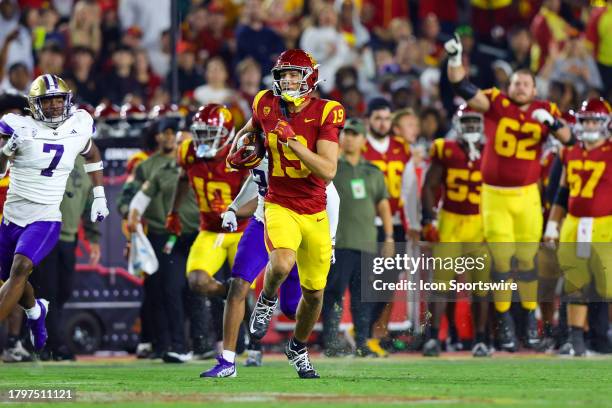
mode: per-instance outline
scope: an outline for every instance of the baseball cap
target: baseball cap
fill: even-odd
[[[344,131],[351,131],[358,134],[365,135],[365,127],[363,123],[360,119],[354,118],[349,118],[345,123],[344,127]]]

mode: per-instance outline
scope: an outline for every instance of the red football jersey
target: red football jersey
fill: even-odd
[[[266,135],[266,142],[269,161],[269,180],[266,201],[277,204],[301,214],[312,214],[325,210],[326,206],[326,184],[324,180],[316,176],[304,165],[290,148],[278,142],[276,134],[272,133],[279,119],[284,119],[290,124],[294,131],[298,141],[308,147],[311,151],[316,152],[316,144],[318,140],[327,140],[337,143],[339,131],[344,126],[345,112],[341,104],[335,101],[316,98],[312,98],[307,106],[300,112],[294,114],[290,114],[288,118],[283,115],[278,98],[269,90],[259,91],[253,102],[253,124],[264,131]]]
[[[566,181],[570,190],[568,206],[568,212],[572,215],[578,217],[599,217],[612,215],[612,140],[607,140],[602,146],[590,151],[585,150],[580,143],[563,150],[561,158],[566,170]]]
[[[382,153],[377,150],[367,140],[363,152],[363,157],[378,167],[384,174],[386,184],[389,194],[389,199],[392,215],[396,215],[400,216],[403,215],[401,198],[402,178],[405,166],[411,156],[410,149],[407,143],[401,137],[390,137],[389,141],[389,145],[386,151]]]
[[[5,202],[8,189],[9,185],[9,173],[7,172],[5,176],[2,178],[0,178],[0,216],[2,215],[3,211],[4,202]]]
[[[506,187],[518,187],[534,184],[540,179],[541,169],[540,159],[542,154],[542,146],[548,135],[548,128],[532,118],[532,112],[537,109],[545,109],[555,117],[560,117],[561,113],[554,103],[537,100],[531,103],[527,110],[523,111],[498,89],[492,88],[484,92],[491,104],[490,109],[484,114],[485,122],[485,132],[487,139],[484,150],[481,170],[484,183],[495,186]]]
[[[459,144],[456,140],[435,139],[431,148],[430,155],[432,163],[438,162],[444,169],[443,176],[443,201],[442,208],[447,211],[458,214],[465,215],[474,215],[479,214],[482,178],[480,168],[482,160],[470,161],[467,153]]]
[[[242,183],[248,174],[248,170],[237,171],[229,169],[226,165],[225,157],[207,160],[197,158],[192,140],[186,140],[179,146],[178,157],[178,163],[187,172],[191,186],[194,190],[200,211],[200,229],[212,232],[226,232],[222,227],[221,213],[229,206],[240,190]],[[238,220],[238,231],[243,231],[249,220]],[[223,211],[218,210],[220,203]]]

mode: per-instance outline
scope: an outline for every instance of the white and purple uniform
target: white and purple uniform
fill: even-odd
[[[252,183],[256,185],[257,189],[256,193],[258,201],[258,205],[245,230],[239,243],[232,271],[232,277],[241,278],[251,284],[264,269],[269,259],[264,240],[264,200],[268,187],[268,161],[265,157],[257,168],[251,170],[251,174],[246,183]],[[294,318],[301,295],[301,289],[297,267],[295,264],[289,275],[280,288],[280,301],[281,311],[290,318]],[[332,237],[334,237],[337,222],[332,222],[333,214],[337,214],[339,202],[335,200],[328,200],[328,211],[330,215],[330,222]],[[254,190],[254,186],[246,184],[242,187],[246,195],[244,202],[250,201],[254,196],[254,192],[249,194],[249,190]],[[332,183],[327,188],[329,194],[330,188],[337,195]]]
[[[0,121],[0,133],[9,136],[17,134],[22,141],[11,161],[7,198],[4,205],[2,222],[0,226],[0,278],[4,279],[8,278],[14,255],[19,254],[26,256],[36,265],[51,251],[59,238],[62,217],[60,210],[60,205],[64,195],[67,181],[72,170],[77,156],[88,152],[92,144],[91,138],[94,130],[93,118],[85,110],[76,110],[67,120],[55,129],[51,128],[29,116],[7,114]]]

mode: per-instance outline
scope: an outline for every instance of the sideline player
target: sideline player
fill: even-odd
[[[187,263],[187,276],[189,287],[195,292],[203,295],[225,297],[228,286],[216,280],[213,276],[220,270],[227,259],[232,267],[240,238],[247,222],[239,222],[235,232],[226,233],[221,226],[221,216],[238,193],[247,174],[246,171],[233,171],[226,166],[226,157],[229,151],[230,143],[234,136],[234,126],[231,112],[224,105],[209,104],[200,108],[194,116],[191,127],[193,138],[185,141],[180,145],[178,153],[178,163],[182,169],[172,206],[166,220],[166,229],[177,236],[181,234],[182,228],[178,210],[189,188],[189,183],[194,190],[200,211],[200,230],[189,252]]]
[[[43,299],[36,299],[28,278],[32,270],[51,250],[59,239],[62,218],[60,208],[69,175],[79,154],[85,157],[85,169],[92,179],[94,199],[91,210],[91,222],[102,221],[109,213],[102,183],[103,164],[99,152],[92,139],[95,128],[92,117],[85,110],[74,110],[72,104],[72,93],[64,81],[57,76],[45,74],[35,79],[30,88],[28,99],[31,116],[22,116],[10,113],[0,119],[0,134],[9,137],[0,154],[0,174],[5,174],[10,160],[11,166],[9,188],[0,227],[0,279],[5,281],[0,290],[0,321],[5,319],[18,302],[25,310],[33,344],[35,350],[42,350],[47,338],[45,320],[49,303]]]
[[[456,94],[466,100],[469,106],[475,110],[483,113],[487,127],[485,133],[487,138],[483,154],[481,171],[483,180],[481,199],[484,235],[493,257],[492,280],[498,282],[511,280],[512,258],[517,259],[517,271],[516,276],[522,307],[527,310],[527,346],[536,348],[539,342],[535,312],[537,305],[537,274],[534,261],[542,233],[543,220],[538,182],[541,172],[540,156],[546,136],[550,133],[563,143],[569,143],[571,135],[569,128],[559,119],[560,113],[555,104],[535,99],[536,94],[535,77],[529,70],[517,70],[511,76],[507,95],[496,88],[482,91],[469,81],[463,64],[462,47],[459,36],[444,44],[449,56],[448,77]],[[498,334],[501,348],[512,351],[518,348],[513,321],[510,311],[512,293],[508,290],[495,292],[495,308],[498,313]]]
[[[481,162],[481,153],[484,141],[484,116],[464,105],[460,105],[453,120],[458,136],[458,140],[436,139],[430,151],[431,163],[426,175],[422,194],[423,208],[422,224],[425,239],[431,242],[438,242],[442,244],[434,246],[433,255],[439,258],[466,256],[475,257],[484,255],[487,260],[480,207],[480,197],[482,178],[480,170]],[[472,354],[476,357],[490,356],[491,352],[485,335],[489,304],[487,291],[476,291],[473,295],[475,338]],[[448,293],[438,294],[438,300],[434,292],[430,337],[423,346],[424,356],[439,356],[441,348],[438,335],[441,318],[446,309]],[[436,269],[433,276],[434,281],[447,283],[456,278],[454,270]],[[489,282],[489,265],[481,270],[475,269],[469,272],[472,282]],[[442,206],[438,214],[437,227],[435,223],[436,191],[443,185]]]
[[[345,112],[341,104],[337,102],[316,98],[311,95],[318,83],[318,63],[307,53],[299,48],[282,52],[272,70],[274,81],[273,90],[264,90],[257,94],[253,103],[253,116],[237,136],[247,132],[263,131],[269,159],[269,184],[264,208],[265,228],[264,234],[266,247],[270,253],[270,260],[266,268],[263,290],[259,297],[250,320],[249,329],[252,336],[260,339],[265,335],[278,301],[277,291],[297,261],[302,294],[296,315],[297,324],[294,335],[285,348],[285,353],[301,378],[320,378],[310,361],[306,345],[307,340],[321,312],[323,292],[330,266],[332,248],[326,204],[326,184],[335,177],[338,155],[338,134],[344,124]]]
[[[612,146],[609,127],[612,120],[612,109],[608,103],[602,99],[591,99],[584,102],[576,115],[577,123],[574,128],[579,143],[562,151],[562,161],[564,165],[559,187],[546,229],[544,241],[560,241],[557,257],[564,276],[564,291],[568,304],[568,314],[569,338],[559,351],[561,355],[582,356],[586,354],[584,339],[584,330],[587,314],[587,302],[597,299],[608,300],[612,298],[612,252],[608,244],[612,242]],[[559,234],[559,225],[563,219],[563,224]]]

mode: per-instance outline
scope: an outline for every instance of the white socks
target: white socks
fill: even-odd
[[[236,354],[235,352],[227,350],[223,350],[222,355],[223,359],[231,363],[234,363]]]
[[[35,320],[39,318],[41,314],[41,308],[38,302],[35,302],[35,304],[32,308],[28,309],[24,309],[26,316],[31,320]]]

